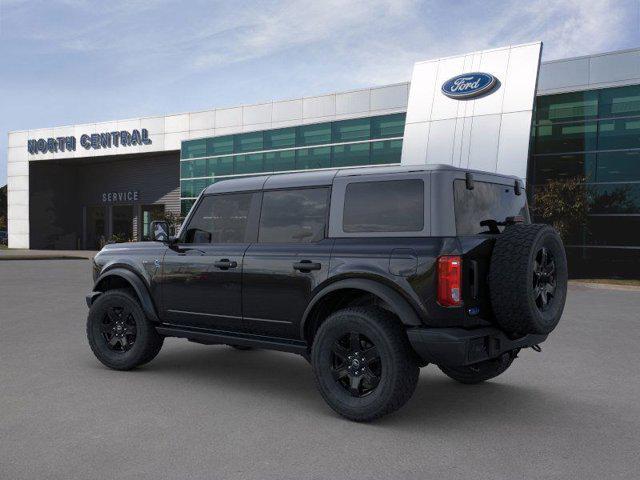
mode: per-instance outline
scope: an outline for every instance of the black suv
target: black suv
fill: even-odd
[[[365,421],[393,412],[409,400],[416,386],[420,368],[432,362],[448,376],[462,383],[476,383],[498,376],[510,366],[521,348],[536,348],[557,325],[566,300],[567,268],[564,248],[556,231],[548,225],[531,224],[523,185],[518,178],[441,166],[356,168],[232,179],[211,185],[200,195],[176,237],[169,237],[164,222],[153,222],[153,241],[108,245],[94,257],[94,286],[88,302],[87,338],[96,357],[108,367],[124,371],[151,361],[159,353],[165,337],[180,337],[204,344],[226,344],[239,349],[259,347],[301,354],[310,361],[321,395],[336,412],[352,420]]]

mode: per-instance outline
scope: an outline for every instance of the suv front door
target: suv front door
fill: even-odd
[[[213,329],[240,330],[242,314],[241,285],[244,253],[257,235],[260,194],[242,192],[203,196],[198,204],[179,240],[168,249],[164,258],[162,279],[163,321],[174,324]]]
[[[258,241],[249,247],[245,254],[243,272],[243,315],[246,330],[252,333],[295,339],[300,337],[300,321],[316,287],[327,278],[332,248],[334,241],[326,238],[326,229],[330,191],[329,187],[315,187],[264,191],[263,196]]]

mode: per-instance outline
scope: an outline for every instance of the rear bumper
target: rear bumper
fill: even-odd
[[[459,328],[412,328],[407,330],[410,343],[418,355],[426,362],[448,366],[465,366],[498,357],[504,353],[515,349],[530,347],[546,341],[547,335],[537,335],[531,334],[515,339],[510,339],[499,329],[492,327],[485,327],[469,330]]]

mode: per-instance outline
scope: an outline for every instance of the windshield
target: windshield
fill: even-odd
[[[454,203],[457,235],[471,235],[488,232],[490,228],[481,226],[480,222],[487,220],[494,220],[498,222],[504,222],[507,217],[516,216],[524,217],[524,223],[530,223],[530,219],[524,190],[520,195],[516,195],[513,186],[475,181],[473,190],[467,189],[465,180],[454,180]]]

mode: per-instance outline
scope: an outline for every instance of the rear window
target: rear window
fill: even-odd
[[[419,179],[399,180],[351,183],[346,187],[343,218],[343,231],[349,233],[374,232],[421,232],[424,227],[424,182]]]
[[[475,181],[473,190],[467,189],[465,180],[454,180],[454,192],[456,229],[458,235],[472,235],[488,231],[488,227],[481,227],[480,222],[484,220],[495,220],[503,223],[508,216],[523,216],[526,223],[530,222],[525,193],[523,192],[519,195],[515,195],[513,186],[481,182]]]

